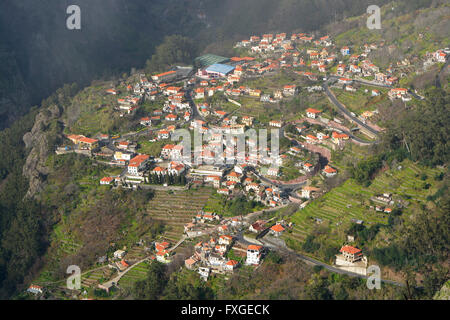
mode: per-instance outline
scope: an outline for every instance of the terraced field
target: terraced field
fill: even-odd
[[[153,219],[162,221],[166,226],[166,230],[163,236],[174,243],[178,241],[182,235],[185,224],[190,221],[197,212],[203,208],[211,195],[213,190],[210,188],[201,188],[196,190],[180,191],[174,191],[172,194],[164,191],[156,191],[155,196],[151,201],[148,213]]]
[[[105,267],[88,273],[82,276],[81,279],[81,283],[83,287],[92,287],[98,285],[98,284],[103,282],[104,279],[109,279],[114,272],[113,270],[106,266]]]
[[[135,266],[122,277],[118,283],[119,287],[129,289],[133,286],[135,282],[141,280],[145,279],[147,274],[149,265],[148,262],[145,261]]]
[[[82,244],[78,243],[75,241],[59,227],[54,229],[54,233],[52,237],[55,239],[53,241],[57,242],[58,245],[56,246],[58,249],[57,256],[59,257],[63,257],[63,256],[75,254],[82,246]]]
[[[334,228],[341,223],[348,222],[352,219],[358,219],[363,220],[366,225],[378,223],[387,223],[388,216],[386,214],[369,209],[370,203],[370,198],[375,195],[388,192],[393,194],[395,199],[402,199],[410,202],[410,208],[426,202],[426,197],[436,192],[434,176],[442,171],[437,169],[424,168],[409,161],[405,161],[401,164],[402,170],[389,170],[379,175],[368,188],[364,188],[351,179],[347,180],[343,185],[334,189],[320,198],[313,201],[304,209],[295,213],[292,217],[292,221],[295,225],[293,232],[285,236],[303,242],[306,237],[311,231],[316,223],[314,218],[322,219],[323,222],[329,222],[331,227]],[[432,186],[428,189],[422,188],[427,182]],[[424,173],[428,177],[424,180],[421,179]],[[406,209],[406,213],[410,209]]]

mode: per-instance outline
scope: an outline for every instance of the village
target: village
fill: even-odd
[[[207,54],[196,59],[197,70],[192,67],[176,67],[163,73],[147,76],[137,72],[134,83],[123,81],[120,87],[107,88],[103,94],[113,97],[116,103],[111,109],[127,122],[146,102],[158,105],[151,112],[139,118],[136,130],[115,135],[101,134],[89,137],[75,133],[68,133],[63,144],[56,150],[56,154],[79,153],[114,168],[121,168],[121,174],[103,177],[97,182],[104,187],[138,189],[187,189],[196,185],[209,186],[227,200],[243,195],[246,199],[260,203],[267,210],[276,210],[294,203],[302,209],[322,195],[324,190],[310,183],[314,177],[326,180],[340,175],[331,158],[331,151],[342,150],[348,143],[362,146],[374,144],[383,130],[374,120],[380,110],[365,110],[359,114],[347,109],[338,99],[341,94],[362,94],[372,99],[383,94],[390,100],[406,103],[422,98],[417,92],[397,86],[405,75],[403,67],[411,64],[409,60],[400,61],[383,71],[368,59],[369,53],[384,46],[384,42],[367,44],[362,47],[336,46],[334,40],[328,35],[317,37],[313,35],[280,33],[251,37],[234,44],[239,56],[229,58]],[[292,222],[259,219],[256,214],[249,218],[245,216],[224,217],[216,213],[200,210],[185,227],[179,243],[189,239],[196,239],[192,255],[184,261],[184,268],[198,272],[200,278],[206,281],[214,274],[231,274],[244,265],[257,268],[270,250],[277,250],[278,239],[293,226]],[[319,94],[340,112],[334,115],[315,106],[307,107],[297,119],[274,118],[264,122],[255,115],[239,113],[248,101],[268,106],[291,100],[302,93]],[[238,148],[237,139],[224,139],[228,135],[243,135],[250,129],[258,130],[265,129],[277,131],[280,138],[287,139],[290,143],[275,152],[269,142],[263,153],[251,154]],[[335,266],[347,271],[364,275],[367,261],[361,250],[351,245],[352,239],[351,235],[336,254]],[[162,241],[151,244],[146,259],[170,264],[178,244]],[[288,72],[301,79],[273,90],[245,85],[283,72]],[[110,268],[120,276],[143,260],[127,260],[127,250],[117,250],[108,263]],[[190,154],[183,143],[172,140],[178,128],[203,136],[202,145]],[[393,194],[386,193],[373,198],[372,211],[387,214],[400,205]],[[446,48],[427,54],[423,59],[424,70],[436,63],[446,63],[450,50]],[[161,145],[156,156],[141,152],[138,141],[143,139],[150,145]],[[262,142],[248,136],[244,141],[246,149],[255,148]],[[117,283],[118,279],[98,285],[107,291]],[[42,293],[42,287],[34,285],[27,290],[34,294]],[[308,86],[299,85],[300,80],[307,81]]]

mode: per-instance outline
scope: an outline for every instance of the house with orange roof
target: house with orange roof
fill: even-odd
[[[298,93],[298,89],[296,85],[295,84],[293,85],[285,85],[283,89],[283,94],[286,96],[293,96],[297,94]]]
[[[407,96],[408,92],[408,90],[404,88],[394,88],[389,91],[388,96],[391,100],[396,99],[401,99]]]
[[[218,189],[217,192],[219,194],[225,195],[229,195],[230,194],[230,190],[226,188],[220,188],[222,189]]]
[[[171,262],[170,255],[168,250],[161,250],[163,251],[158,251],[156,254],[156,260],[159,262],[164,263],[166,264]]]
[[[176,146],[172,144],[167,144],[162,148],[161,153],[161,157],[165,158],[166,159],[170,157],[173,149]]]
[[[112,181],[113,183],[114,179],[113,177],[104,177],[100,180],[100,184],[103,185],[110,185],[111,183]]]
[[[340,133],[333,131],[332,134],[332,138],[333,142],[339,145],[341,144],[343,140],[349,140],[349,136],[348,135],[344,133]]]
[[[226,245],[228,246],[232,244],[233,238],[232,236],[228,235],[221,235],[219,238],[218,243],[221,244]]]
[[[238,183],[240,183],[242,178],[242,174],[237,173],[236,171],[234,171],[230,172],[227,176],[226,175],[227,181],[232,181]]]
[[[158,74],[152,76],[152,80],[159,82],[164,81],[169,81],[175,79],[177,74],[176,71],[169,71],[167,72],[166,72]]]
[[[269,122],[269,126],[279,128],[281,128],[283,124],[282,121],[276,120],[272,120]]]
[[[353,263],[362,259],[363,253],[362,255],[362,250],[352,246],[346,245],[344,246],[342,246],[339,252],[340,252],[345,260],[349,262]]]
[[[303,198],[310,199],[312,197],[312,193],[314,193],[320,191],[320,189],[315,187],[309,186],[303,187],[301,197]]]
[[[170,114],[172,113],[168,114],[165,116],[165,120],[168,121],[176,121],[178,118],[178,116],[174,114]]]
[[[311,164],[307,162],[303,164],[303,170],[307,172],[311,172],[314,168],[315,167]]]
[[[323,170],[323,174],[324,173],[326,177],[332,177],[336,175],[337,174],[337,170],[328,165],[327,164]]]
[[[433,53],[433,57],[437,62],[441,63],[445,63],[447,58],[447,54],[442,50],[437,50],[437,51]]]
[[[344,46],[341,50],[341,54],[344,56],[350,55],[350,48],[348,46]]]
[[[321,111],[313,108],[310,108],[306,109],[306,115],[308,118],[315,119],[320,115],[322,111]]]
[[[37,285],[30,285],[27,290],[27,292],[32,293],[36,295],[38,294],[42,294],[43,292],[43,288],[41,286]]]
[[[88,150],[92,150],[98,147],[98,140],[96,139],[89,138],[85,137],[81,137],[78,141],[79,141],[79,145],[81,149],[87,148]]]
[[[131,175],[137,176],[138,175],[142,175],[142,172],[145,168],[149,160],[149,155],[141,154],[131,159],[128,165],[128,173]]]
[[[170,132],[166,130],[160,130],[158,133],[158,140],[160,140],[169,139],[170,137]]]
[[[270,228],[270,233],[275,236],[277,237],[281,236],[285,229],[281,224],[276,224]]]
[[[195,95],[195,99],[203,99],[205,96],[205,89],[203,88],[198,88],[194,90]]]
[[[247,126],[251,127],[253,124],[253,122],[254,118],[250,116],[243,116],[242,119],[242,123],[246,125]]]
[[[152,169],[152,174],[155,174],[159,176],[160,175],[165,175],[167,173],[167,169],[157,166],[156,167]]]
[[[185,267],[190,270],[194,270],[196,265],[198,264],[199,260],[197,260],[195,256],[193,256],[185,260]]]
[[[151,118],[149,117],[142,117],[140,120],[140,124],[144,126],[151,126]]]
[[[306,136],[306,140],[308,143],[315,144],[319,142],[319,139],[317,137],[310,134],[307,134]]]
[[[352,84],[353,82],[353,80],[352,79],[341,77],[343,78],[339,78],[338,82],[341,84],[346,84],[344,85]]]
[[[261,260],[263,247],[259,245],[250,245],[247,247],[247,251],[246,264],[249,265],[259,265],[259,264]]]
[[[239,266],[239,262],[235,260],[228,260],[223,267],[224,270],[228,272],[232,272]]]

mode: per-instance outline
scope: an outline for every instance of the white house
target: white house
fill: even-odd
[[[31,286],[27,289],[27,293],[28,292],[35,294],[42,294],[43,292],[42,287],[41,287],[37,285],[29,285]]]
[[[246,264],[249,265],[259,265],[262,253],[262,246],[256,245],[249,245],[247,248],[247,253]]]
[[[129,164],[128,165],[128,173],[132,175],[139,175],[141,171],[145,168],[146,165],[149,160],[149,155],[146,155],[142,154],[144,155],[139,155],[130,160]]]
[[[270,229],[270,233],[273,235],[278,237],[279,236],[285,231],[285,229],[281,224],[277,224],[273,226]]]
[[[316,119],[316,117],[318,117],[320,115],[321,111],[313,108],[309,108],[306,110],[306,114],[308,118]]]
[[[118,250],[114,252],[114,258],[119,259],[123,259],[124,255],[125,257],[126,252],[122,250]]]

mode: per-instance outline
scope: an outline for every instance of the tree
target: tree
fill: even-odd
[[[159,298],[162,293],[167,282],[166,271],[166,266],[158,262],[152,262],[149,267],[146,279],[136,282],[133,291],[133,295],[136,299],[155,300],[159,299]]]
[[[164,71],[175,64],[191,64],[193,61],[197,53],[197,48],[195,44],[191,39],[178,35],[172,35],[165,38],[163,43],[158,46],[151,59],[146,62],[146,72],[151,74],[152,73]]]

